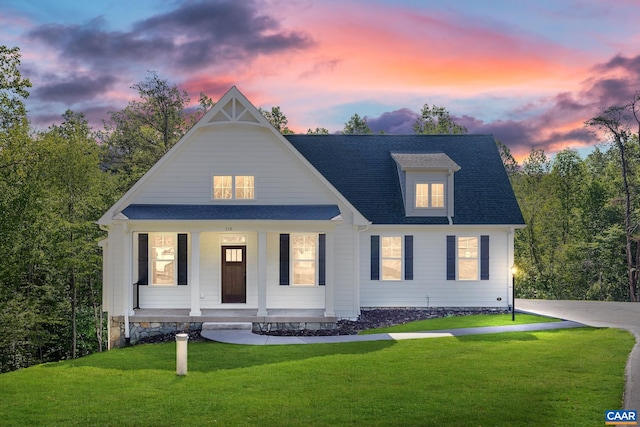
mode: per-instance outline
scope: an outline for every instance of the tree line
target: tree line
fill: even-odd
[[[609,300],[638,302],[638,268],[640,264],[640,143],[640,95],[636,95],[628,104],[606,108],[597,116],[585,120],[585,125],[602,142],[583,160],[575,150],[567,149],[557,153],[552,160],[540,149],[533,148],[521,166],[510,169],[511,182],[528,227],[516,233],[516,263],[520,270],[518,277],[518,296],[528,298]]]
[[[92,129],[83,113],[67,110],[59,123],[38,131],[31,125],[25,105],[32,83],[20,73],[20,49],[0,46],[0,298],[0,373],[40,363],[83,356],[106,349],[106,323],[102,311],[102,256],[99,242],[107,236],[94,222],[188,131],[215,103],[201,92],[197,108],[191,108],[189,95],[153,72],[132,87],[139,97],[121,110],[110,113],[101,130]],[[550,160],[540,149],[533,149],[521,166],[516,162],[506,146],[497,142],[528,226],[516,234],[516,260],[520,269],[518,291],[520,297],[637,300],[635,288],[640,251],[637,227],[640,213],[638,202],[640,145],[625,118],[636,113],[636,103],[592,119],[589,125],[613,143],[595,151],[583,160],[572,150],[563,151]],[[444,107],[425,105],[413,128],[420,134],[467,133],[466,129],[454,121]],[[260,112],[279,132],[289,135],[288,120],[278,106]],[[355,113],[345,124],[343,134],[372,134],[365,120]],[[308,129],[308,134],[329,134],[326,128]]]

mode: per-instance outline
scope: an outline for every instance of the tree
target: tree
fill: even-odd
[[[369,134],[373,134],[372,130],[371,130],[366,121],[366,118],[362,118],[356,113],[346,122],[343,131],[344,134],[364,135]]]
[[[288,122],[286,115],[282,113],[279,106],[274,106],[270,111],[259,108],[260,113],[268,120],[277,131],[284,135],[294,134],[287,126]]]
[[[5,131],[14,125],[26,119],[26,109],[23,101],[29,96],[28,88],[32,86],[28,79],[23,78],[19,69],[21,56],[18,47],[9,48],[4,45],[0,45],[0,132]]]
[[[200,91],[200,94],[198,102],[198,106],[195,112],[190,119],[190,126],[192,126],[204,116],[216,103],[213,99],[209,97],[204,93]]]
[[[176,85],[169,84],[167,80],[161,78],[154,72],[150,72],[145,80],[132,86],[139,94],[141,100],[130,102],[123,110],[111,113],[111,118],[105,125],[105,132],[100,135],[107,149],[102,163],[113,172],[122,172],[124,190],[136,181],[170,149],[186,132],[192,123],[187,120],[185,108],[190,100],[187,93],[178,89]],[[210,103],[205,99],[205,107]]]
[[[547,252],[543,250],[544,244],[540,241],[546,234],[544,230],[547,226],[544,220],[551,208],[549,204],[553,201],[548,197],[549,193],[547,176],[550,166],[550,162],[542,149],[531,148],[529,155],[523,162],[522,172],[513,181],[514,190],[518,197],[518,201],[527,226],[520,234],[522,238],[517,242],[521,245],[521,251],[526,251],[536,275],[540,277],[544,277],[547,263],[544,256]]]
[[[310,127],[307,131],[307,134],[310,135],[328,135],[329,133],[328,129],[327,129],[323,127],[316,127],[315,130],[310,129]]]
[[[578,206],[579,197],[582,192],[581,186],[584,179],[584,168],[582,160],[576,150],[567,148],[561,151],[556,155],[552,165],[551,172],[552,178],[556,180],[561,208],[562,232],[562,242],[566,244],[571,233],[570,229],[574,219],[573,208]]]
[[[615,106],[607,108],[600,115],[587,120],[584,124],[599,133],[605,138],[613,142],[617,151],[622,183],[622,189],[624,196],[624,221],[625,243],[629,297],[632,302],[637,302],[639,299],[637,295],[638,269],[640,256],[640,243],[634,237],[634,231],[636,227],[635,220],[633,216],[633,206],[631,180],[632,167],[628,153],[632,148],[634,141],[637,146],[640,135],[640,122],[636,113],[638,97],[636,95],[632,103],[622,106]],[[631,128],[632,119],[638,127],[638,133],[634,133]],[[633,248],[635,242],[636,256],[634,257]]]
[[[517,162],[511,153],[510,149],[503,143],[496,139],[496,144],[498,148],[505,170],[510,177],[518,171],[518,164]]]
[[[97,272],[101,272],[101,258],[96,241],[104,234],[95,224],[95,220],[105,208],[101,192],[103,189],[99,159],[99,148],[92,136],[91,130],[83,114],[67,110],[63,116],[64,120],[61,125],[53,125],[43,136],[50,146],[49,163],[46,168],[51,174],[48,190],[53,199],[53,208],[57,213],[53,219],[57,233],[57,251],[50,256],[57,258],[59,263],[58,270],[67,283],[70,306],[71,334],[69,346],[71,358],[76,358],[77,354],[79,287],[86,289],[81,295],[88,298],[95,296],[94,286],[99,285],[101,281]],[[96,324],[96,331],[100,330],[102,325]]]
[[[428,104],[424,104],[421,114],[413,125],[414,132],[417,134],[463,134],[467,133],[467,129],[463,126],[458,124],[451,118],[449,113],[445,108],[434,105],[430,108]]]

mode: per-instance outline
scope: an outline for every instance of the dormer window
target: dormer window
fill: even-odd
[[[444,183],[415,183],[415,207],[419,209],[426,208],[445,208],[445,195],[444,191],[445,185]]]
[[[406,216],[430,216],[453,217],[454,213],[454,179],[453,174],[461,169],[453,160],[443,153],[392,153],[391,155],[396,163],[405,209]]]

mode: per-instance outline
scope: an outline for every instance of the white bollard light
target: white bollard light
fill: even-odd
[[[187,350],[188,334],[182,333],[176,335],[176,374],[179,376],[185,376],[187,373]]]

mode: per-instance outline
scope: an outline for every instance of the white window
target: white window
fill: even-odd
[[[402,252],[402,237],[398,236],[392,237],[381,237],[381,275],[382,280],[402,280],[402,261],[403,257]]]
[[[318,238],[317,234],[291,234],[291,255],[292,277],[292,285],[297,286],[312,286],[316,285],[317,256]]]
[[[176,284],[176,263],[177,243],[176,234],[168,233],[155,233],[149,235],[150,239],[149,243],[151,271],[151,285],[162,286],[171,286]]]
[[[232,199],[232,176],[214,176],[213,181],[213,199]]]
[[[235,199],[254,199],[254,176],[235,176]]]
[[[230,199],[255,199],[254,186],[254,176],[232,176],[227,175],[223,176],[213,176],[213,199],[219,200]]]
[[[478,274],[479,270],[478,261],[478,237],[458,237],[457,241],[458,261],[458,280],[478,280]]]
[[[444,208],[444,183],[416,183],[415,190],[415,208]]]

